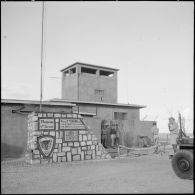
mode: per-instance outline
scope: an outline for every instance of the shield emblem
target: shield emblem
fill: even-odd
[[[42,136],[41,136],[37,138],[38,146],[40,152],[43,156],[45,158],[49,157],[53,150],[55,145],[55,137],[53,136],[48,135],[44,135]]]

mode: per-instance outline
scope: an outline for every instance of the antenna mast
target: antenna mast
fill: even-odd
[[[42,11],[42,31],[41,46],[41,79],[40,83],[41,81],[40,86],[40,112],[42,112],[42,103],[43,91],[42,87],[43,89],[42,85],[43,81],[42,71],[43,73],[42,68],[43,70],[43,31],[44,17],[44,2],[43,0]]]

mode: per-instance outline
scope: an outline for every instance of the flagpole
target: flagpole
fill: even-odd
[[[42,68],[43,70],[43,31],[44,17],[44,2],[43,0],[42,11],[42,31],[41,46],[41,72],[40,87],[40,112],[42,112],[42,105],[43,91],[43,85],[42,87],[43,83],[42,85],[43,81],[42,71],[43,73]]]

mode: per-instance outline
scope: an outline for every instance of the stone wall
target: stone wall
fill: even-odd
[[[72,114],[50,113],[36,113],[34,112],[28,115],[28,141],[27,146],[26,161],[31,164],[48,162],[52,163],[59,162],[66,162],[87,160],[100,159],[110,159],[111,157],[100,143],[98,143],[97,137],[93,134],[92,130],[87,127],[83,121],[82,117],[78,114]]]

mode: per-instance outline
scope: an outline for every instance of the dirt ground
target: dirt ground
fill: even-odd
[[[18,194],[25,193],[101,193],[193,193],[194,190],[193,185],[193,180],[184,180],[177,177],[173,171],[171,165],[171,161],[166,153],[162,155],[158,154],[149,155],[145,155],[137,157],[125,157],[120,159],[108,160],[85,161],[79,162],[50,164],[28,165],[23,161],[24,159],[2,161],[1,165],[1,193],[5,194],[10,193]]]

